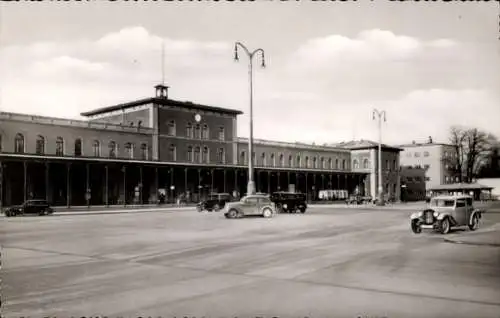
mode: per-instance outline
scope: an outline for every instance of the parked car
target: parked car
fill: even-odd
[[[228,202],[232,201],[232,197],[230,194],[226,193],[216,193],[208,196],[208,198],[198,203],[196,207],[199,212],[206,210],[211,212],[212,211],[218,211],[224,208],[227,202]]]
[[[476,209],[473,205],[473,200],[472,196],[462,195],[457,196],[437,196],[430,199],[428,208],[422,211],[416,212],[411,215],[411,229],[416,234],[421,233],[422,229],[431,229],[436,230],[443,234],[447,234],[452,227],[457,227],[468,226],[471,231],[477,230],[481,218],[484,211],[480,209]]]
[[[289,213],[295,213],[298,211],[305,213],[307,208],[306,197],[305,193],[281,192],[273,192],[270,197],[271,201],[275,204],[277,212],[280,213],[286,212]]]
[[[10,207],[5,210],[5,215],[8,217],[19,216],[17,215],[34,214],[41,215],[48,214],[52,214],[53,210],[49,204],[46,200],[28,200],[21,205],[15,206]]]
[[[240,201],[234,202],[230,202],[226,203],[225,208],[225,212],[224,214],[226,218],[241,218],[245,216],[254,215],[260,215],[264,217],[269,218],[273,217],[276,213],[275,209],[272,202],[267,195],[260,195],[256,194],[243,197]]]

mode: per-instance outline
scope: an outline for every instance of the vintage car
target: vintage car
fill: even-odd
[[[270,197],[271,201],[275,204],[277,212],[280,213],[286,212],[291,213],[295,213],[299,211],[302,213],[305,213],[307,208],[306,195],[302,193],[284,192],[273,192]]]
[[[234,202],[230,202],[226,203],[225,208],[225,212],[224,214],[226,218],[241,218],[245,216],[256,215],[260,215],[264,217],[269,218],[273,217],[277,213],[270,198],[266,195],[261,195],[257,194],[253,195],[244,196],[240,201]]]
[[[478,228],[480,220],[482,216],[483,210],[474,208],[473,204],[473,200],[472,196],[462,195],[456,196],[438,196],[431,198],[428,207],[422,211],[413,213],[411,216],[411,229],[416,234],[421,233],[422,229],[431,229],[436,230],[443,234],[449,233],[452,227],[457,227],[468,226],[470,230],[474,231]]]
[[[202,212],[204,210],[211,212],[212,211],[218,211],[224,208],[227,202],[231,202],[233,198],[230,194],[226,193],[217,193],[209,195],[207,199],[203,200],[196,205],[196,208],[198,212]]]
[[[48,214],[52,214],[53,210],[50,206],[46,200],[29,200],[18,206],[14,206],[10,207],[5,210],[5,215],[8,217],[19,216],[17,215],[34,214],[41,215]]]

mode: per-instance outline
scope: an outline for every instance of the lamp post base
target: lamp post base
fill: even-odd
[[[247,195],[252,195],[256,193],[255,189],[255,185],[254,181],[249,181],[247,184]]]
[[[384,198],[381,194],[380,196],[378,196],[376,204],[376,206],[385,206],[385,203]]]

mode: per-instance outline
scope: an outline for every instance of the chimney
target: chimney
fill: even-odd
[[[428,138],[428,143],[431,144],[433,143],[432,137],[430,135]]]
[[[415,139],[414,141],[413,139],[412,144],[416,144]]]

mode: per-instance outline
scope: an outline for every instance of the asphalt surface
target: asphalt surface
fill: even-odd
[[[291,215],[283,214],[271,219],[255,218],[228,220],[220,213],[198,213],[192,210],[140,213],[4,218],[0,219],[0,238],[2,245],[2,297],[4,317],[78,317],[82,316],[137,317],[366,317],[500,317],[500,247],[445,243],[442,235],[428,232],[418,235],[410,233],[408,218],[411,211],[374,209],[370,210],[316,207],[303,214]],[[480,231],[486,231],[500,223],[500,213],[485,215]]]

